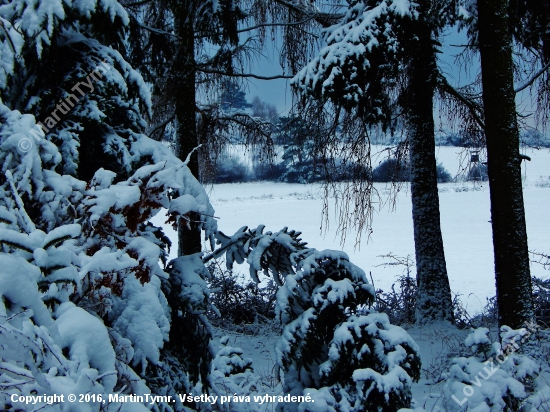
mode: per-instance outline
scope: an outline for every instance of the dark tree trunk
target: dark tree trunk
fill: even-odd
[[[116,157],[106,152],[104,146],[105,140],[97,137],[104,136],[108,132],[100,127],[94,122],[86,122],[78,138],[80,142],[77,174],[77,178],[87,182],[91,180],[100,168],[115,172],[117,174],[115,182],[128,178],[128,174]]]
[[[495,267],[496,284],[499,324],[517,328],[524,326],[524,322],[533,321],[533,305],[524,207],[521,176],[521,159],[519,151],[519,133],[517,121],[513,78],[512,42],[508,22],[508,2],[504,0],[478,0],[478,20],[486,135]]]
[[[424,36],[418,43],[411,58],[407,115],[409,130],[409,141],[411,168],[411,192],[417,277],[417,298],[416,321],[419,325],[435,321],[446,321],[453,322],[452,300],[446,265],[440,222],[439,200],[437,183],[433,107],[436,68],[435,51],[429,28],[425,25]]]
[[[196,89],[194,29],[194,0],[177,2],[175,13],[178,31],[180,39],[179,48],[174,66],[174,93],[176,101],[175,110],[177,129],[176,156],[184,162],[187,157],[199,144],[195,115],[196,105]],[[193,254],[201,251],[201,233],[198,222],[201,218],[194,213],[191,213],[190,230],[186,222],[181,222],[178,226],[178,256]],[[199,179],[199,168],[198,155],[196,150],[191,156],[188,166],[194,176]]]
[[[192,313],[194,309],[185,298],[185,289],[189,287],[182,280],[184,276],[180,267],[197,265],[197,256],[187,256],[201,251],[201,232],[197,223],[199,216],[195,213],[189,213],[190,224],[181,218],[178,227],[178,258],[171,262],[169,269],[170,277],[162,287],[171,311],[171,322],[168,341],[163,347],[163,355],[169,359],[172,357],[177,359],[176,368],[180,368],[179,373],[187,372],[189,380],[194,384],[200,381],[206,390],[208,386],[208,368],[213,355],[207,349],[211,336],[203,315]],[[176,156],[184,162],[190,153],[198,146],[198,137],[196,123],[196,79],[194,23],[195,0],[174,0],[171,5],[175,20],[175,25],[179,39],[178,49],[172,69],[172,84],[175,101],[176,135]],[[196,150],[191,156],[188,166],[193,175],[198,179],[199,173],[199,166]]]

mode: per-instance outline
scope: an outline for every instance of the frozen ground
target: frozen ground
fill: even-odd
[[[213,185],[210,189],[210,198],[219,219],[219,229],[230,235],[244,225],[251,227],[264,223],[266,230],[277,231],[285,226],[302,231],[304,240],[313,248],[344,250],[350,257],[351,261],[372,275],[376,287],[387,291],[404,268],[397,266],[379,266],[386,261],[381,255],[414,256],[413,233],[409,192],[405,190],[398,196],[395,209],[391,209],[386,205],[374,215],[373,230],[369,240],[364,236],[359,248],[354,248],[355,233],[349,233],[347,242],[341,247],[336,220],[331,219],[329,227],[323,227],[321,218],[323,195],[319,185],[305,185],[261,182],[257,183]],[[453,293],[459,294],[471,315],[480,311],[488,298],[495,295],[488,183],[458,183],[440,184],[441,219],[449,277]],[[413,385],[414,406],[425,406],[427,410],[436,410],[441,403],[440,388],[429,383],[428,379],[435,380],[445,370],[449,355],[460,347],[467,333],[447,326],[435,325],[427,328],[413,328],[408,331],[420,346],[423,369],[421,381]],[[550,220],[547,215],[550,202],[550,154],[548,150],[528,150],[523,152],[532,158],[531,162],[525,162],[523,167],[525,204],[530,249],[550,253]],[[216,339],[229,334],[231,345],[243,348],[244,356],[253,358],[253,365],[273,394],[281,393],[281,386],[277,379],[274,348],[279,333],[265,330],[259,337],[215,329]],[[470,153],[451,147],[440,147],[437,158],[454,177],[466,168]],[[532,264],[532,274],[541,277],[549,276],[539,265]],[[275,404],[265,405],[263,411],[274,410]],[[175,234],[166,226],[166,230],[175,243]],[[384,194],[388,189],[382,184],[376,187]],[[157,217],[157,225],[163,217]]]
[[[459,330],[447,324],[435,324],[419,328],[414,326],[407,331],[419,346],[422,365],[420,381],[412,383],[413,408],[422,407],[427,411],[438,412],[447,411],[443,405],[442,392],[445,381],[443,373],[449,372],[451,358],[459,356],[470,356],[471,354],[464,345],[464,341],[468,334],[468,330]],[[243,349],[243,357],[252,359],[252,365],[256,374],[260,376],[264,392],[273,395],[284,395],[276,364],[275,345],[280,335],[275,331],[266,330],[256,335],[245,334],[215,328],[215,343],[223,336],[229,336],[230,345]],[[276,402],[262,405],[255,404],[253,411],[261,412],[274,412],[276,408]],[[550,374],[548,365],[541,365],[542,371],[540,380],[543,385],[550,383]],[[489,337],[494,341],[498,341],[498,330],[492,329]],[[548,409],[540,409],[541,412]]]
[[[410,196],[406,188],[397,197],[394,210],[386,204],[375,213],[370,240],[364,235],[360,247],[355,247],[355,233],[350,233],[342,247],[337,232],[337,221],[332,213],[329,226],[322,225],[323,194],[319,185],[308,185],[262,182],[254,183],[213,185],[209,191],[210,199],[216,211],[219,229],[229,235],[243,226],[255,227],[262,223],[268,231],[276,231],[286,226],[301,231],[303,239],[313,248],[343,250],[349,255],[352,262],[371,274],[376,288],[387,291],[404,270],[402,266],[379,266],[389,260],[380,256],[391,253],[397,256],[414,258],[414,248]],[[482,310],[487,298],[495,294],[490,216],[489,192],[487,183],[458,182],[439,185],[442,229],[449,277],[452,291],[460,296],[468,312],[474,314]],[[524,192],[529,243],[530,250],[550,252],[550,220],[547,215],[550,202],[550,153],[547,149],[537,150],[528,149],[523,152],[533,160],[523,163]],[[469,153],[454,147],[439,147],[438,159],[453,176],[468,166]],[[532,265],[532,272],[535,276],[544,277],[548,275],[539,265]],[[377,184],[378,191],[384,196],[388,191],[384,184]],[[166,230],[176,245],[176,235],[166,224]],[[157,224],[162,221],[164,216],[157,216]]]

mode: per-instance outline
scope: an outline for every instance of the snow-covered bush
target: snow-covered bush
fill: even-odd
[[[374,299],[373,288],[366,280],[364,272],[349,262],[345,254],[332,251],[312,252],[298,264],[296,274],[287,276],[285,284],[278,293],[278,315],[285,328],[277,346],[279,361],[284,371],[284,389],[292,395],[303,395],[311,389],[316,389],[312,396],[316,403],[322,399],[338,411],[352,410],[388,411],[407,406],[411,400],[410,386],[413,379],[418,379],[420,371],[419,349],[410,336],[401,328],[390,324],[387,315],[359,310]],[[318,405],[302,403],[299,410],[315,411]],[[279,404],[279,410],[296,410],[296,404]]]
[[[262,162],[255,162],[253,168],[253,173],[255,180],[264,181],[280,181],[281,177],[285,174],[287,170],[283,162],[279,163],[264,161]]]
[[[251,180],[250,172],[247,166],[241,162],[240,162],[238,158],[227,155],[223,155],[218,159],[215,179],[215,183],[226,183],[245,182]]]
[[[550,147],[550,137],[547,133],[545,134],[537,129],[529,128],[529,129],[522,131],[520,137],[522,146],[523,145],[539,148],[540,147]]]
[[[437,179],[438,183],[448,183],[452,181],[453,179],[451,175],[448,171],[443,165],[442,163],[438,163],[436,166]]]
[[[465,345],[472,350],[473,356],[454,358],[448,373],[444,376],[446,380],[443,390],[445,411],[489,411],[494,412],[506,410],[511,411],[537,411],[531,405],[538,403],[543,393],[536,391],[536,379],[540,369],[538,364],[526,355],[519,353],[521,345],[531,333],[527,329],[513,330],[503,325],[500,333],[502,342],[492,342],[488,336],[489,330],[485,328],[474,329],[465,340]]]
[[[389,158],[381,162],[377,167],[373,169],[373,181],[378,182],[405,182],[410,181],[410,168],[408,164],[395,158]]]
[[[395,282],[391,287],[391,291],[384,292],[380,289],[376,291],[377,295],[375,305],[376,311],[387,313],[390,320],[393,324],[402,325],[411,325],[415,324],[416,301],[416,279],[408,275],[400,275],[397,279],[398,284],[397,289]]]
[[[399,160],[395,158],[388,158],[379,164],[372,172],[372,177],[374,182],[410,182],[410,167],[408,163]],[[447,183],[452,181],[452,177],[448,171],[444,167],[440,162],[436,165],[437,179],[438,183]]]
[[[250,359],[244,359],[242,349],[233,347],[229,345],[229,338],[225,336],[220,339],[220,349],[213,360],[211,365],[210,384],[213,394],[218,396],[217,403],[220,411],[228,411],[235,410],[235,406],[229,402],[221,403],[221,397],[248,397],[248,401],[238,403],[238,408],[239,412],[251,412],[257,410],[251,403],[255,395],[258,396],[258,390],[261,389],[260,378],[253,373],[252,362]]]
[[[277,316],[285,329],[277,345],[278,363],[284,375],[284,391],[291,396],[310,396],[315,402],[279,402],[278,409],[282,411],[364,411],[392,411],[411,405],[411,381],[420,377],[420,360],[418,347],[405,330],[390,324],[387,316],[368,309],[375,297],[374,290],[361,269],[351,263],[345,253],[327,250],[322,252],[306,247],[299,237],[301,233],[287,230],[263,233],[263,225],[251,231],[244,227],[231,237],[220,233],[216,234],[220,247],[210,256],[215,257],[225,253],[228,267],[246,260],[250,266],[251,276],[258,281],[258,272],[262,271],[281,285],[277,295]]]

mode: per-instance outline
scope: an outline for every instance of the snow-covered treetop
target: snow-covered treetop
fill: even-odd
[[[348,0],[348,9],[340,22],[325,29],[323,35],[326,46],[321,49],[317,56],[298,73],[291,81],[292,85],[304,99],[310,98],[328,101],[358,115],[371,124],[390,125],[392,117],[399,111],[395,108],[408,104],[406,95],[408,64],[418,47],[420,41],[429,42],[431,47],[436,48],[440,46],[438,39],[444,27],[452,25],[467,14],[468,0],[455,1],[447,0],[419,0],[415,1],[403,0]]]
[[[404,34],[401,26],[405,25],[418,17],[415,5],[407,0],[381,0],[374,5],[366,1],[351,1],[345,16],[341,22],[324,30],[324,38],[327,44],[312,61],[292,79],[291,84],[303,95],[310,95],[317,98],[328,99],[348,109],[360,107],[360,112],[368,114],[373,121],[379,120],[388,116],[391,90],[396,87],[395,78],[399,69],[399,55],[403,53]]]
[[[93,0],[89,1],[79,0],[34,0],[30,1],[19,0],[15,1],[3,2],[0,6],[0,17],[5,28],[7,27],[9,31],[4,33],[10,38],[3,41],[11,41],[16,48],[14,52],[20,55],[23,45],[20,38],[32,39],[37,55],[40,56],[45,46],[51,45],[54,32],[60,28],[62,22],[67,24],[63,27],[78,27],[80,22],[91,19],[93,15],[102,15],[112,23],[128,25],[129,21],[128,16],[122,5],[115,0]]]

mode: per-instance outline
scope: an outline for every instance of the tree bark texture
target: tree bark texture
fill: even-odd
[[[524,207],[521,176],[521,162],[513,76],[512,41],[508,23],[508,0],[478,0],[478,21],[486,136],[495,268],[497,299],[500,326],[507,325],[513,328],[523,327],[525,322],[533,321],[533,305]]]
[[[174,91],[176,98],[175,112],[177,125],[177,132],[176,153],[179,159],[185,161],[187,157],[199,144],[195,114],[196,104],[196,88],[194,22],[194,0],[176,2],[176,6],[174,11],[180,44],[173,69]],[[178,256],[193,254],[201,251],[201,233],[198,222],[201,218],[195,213],[190,213],[190,224],[180,221],[178,227]],[[198,155],[196,150],[191,156],[188,166],[193,175],[199,179],[199,168]]]
[[[419,39],[418,45],[411,57],[408,97],[406,112],[409,129],[409,140],[411,171],[411,194],[417,276],[417,298],[416,319],[417,325],[437,321],[446,321],[453,322],[452,300],[446,265],[440,221],[439,200],[437,184],[433,107],[433,99],[435,87],[436,60],[430,28],[425,24],[424,30],[420,29],[423,38]]]

